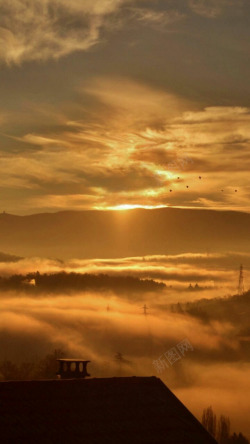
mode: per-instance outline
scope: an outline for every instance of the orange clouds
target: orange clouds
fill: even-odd
[[[53,1],[54,0],[28,1],[25,5],[19,0],[14,0],[5,4],[1,0],[0,5],[2,11],[0,25],[0,35],[1,45],[0,60],[8,64],[17,63],[21,63],[24,61],[37,60],[44,61],[51,58],[57,59],[70,53],[76,51],[86,51],[98,42],[100,30],[104,24],[106,15],[113,13],[122,2],[120,0],[106,1],[105,0],[92,2],[86,1],[80,3],[75,1],[68,2],[67,0]]]
[[[249,126],[250,117],[249,109],[241,107],[214,107],[198,110],[191,104],[175,96],[158,91],[141,84],[120,78],[111,80],[99,78],[91,82],[82,89],[79,94],[88,94],[98,101],[100,108],[95,118],[96,122],[68,121],[64,118],[67,131],[43,134],[26,134],[17,139],[27,146],[32,145],[35,149],[17,157],[15,162],[7,155],[2,160],[2,171],[0,185],[13,188],[22,187],[27,195],[22,204],[24,212],[27,206],[32,207],[57,209],[68,207],[72,209],[95,208],[111,208],[126,205],[152,207],[173,205],[173,206],[247,209],[250,190],[248,186],[248,164],[247,151],[250,139]],[[230,177],[227,172],[235,170],[235,164],[239,172]],[[233,195],[236,187],[239,195]],[[203,181],[197,180],[201,173]],[[189,184],[189,192],[185,189]]]

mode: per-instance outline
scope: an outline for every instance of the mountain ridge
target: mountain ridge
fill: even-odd
[[[23,216],[10,215],[6,213],[0,215],[0,242],[1,250],[20,256],[55,256],[63,258],[109,258],[135,256],[142,256],[152,254],[176,254],[186,252],[204,252],[212,250],[216,252],[229,251],[249,251],[250,245],[250,214],[236,211],[220,211],[205,209],[185,209],[175,208],[141,209],[125,210],[127,211],[105,211],[95,210],[73,211],[62,211],[54,213],[42,213]]]

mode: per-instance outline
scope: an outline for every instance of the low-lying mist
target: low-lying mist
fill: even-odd
[[[175,255],[161,255],[138,257],[129,257],[113,259],[94,259],[90,260],[72,259],[67,261],[63,261],[59,259],[29,258],[18,258],[10,260],[0,260],[0,276],[8,276],[16,274],[24,274],[33,273],[37,271],[40,273],[58,273],[62,272],[71,273],[106,274],[110,276],[131,276],[140,279],[153,279],[154,281],[164,283],[169,291],[165,299],[169,303],[174,302],[195,300],[203,297],[212,298],[216,296],[221,297],[225,295],[236,293],[238,282],[239,265],[243,262],[245,269],[250,268],[250,254],[244,253],[229,253],[223,254],[209,253],[205,254],[197,253],[190,253]],[[245,280],[245,287],[250,288],[250,280],[246,273]],[[193,288],[194,292],[190,287],[190,283]]]
[[[107,289],[100,291],[45,291],[41,292],[31,291],[29,283],[22,291],[0,291],[1,308],[0,323],[0,361],[11,361],[17,364],[25,362],[36,362],[48,353],[61,349],[66,357],[90,359],[89,370],[92,377],[131,376],[159,376],[200,420],[203,408],[212,405],[217,412],[230,416],[233,430],[250,435],[248,420],[249,401],[247,394],[249,390],[250,350],[250,335],[247,328],[248,316],[246,312],[247,298],[234,301],[234,312],[238,310],[239,317],[232,316],[213,297],[221,296],[227,305],[226,293],[235,286],[237,271],[233,268],[236,261],[229,255],[213,257],[214,263],[209,257],[201,255],[183,255],[178,257],[165,257],[126,258],[113,261],[98,260],[87,262],[73,260],[66,264],[56,260],[24,259],[17,262],[0,264],[0,274],[6,277],[14,274],[34,272],[45,273],[71,272],[106,273],[113,276],[130,275],[165,283],[166,287],[160,291],[137,292],[131,289],[122,293]],[[213,305],[209,309],[197,300],[208,297]],[[189,346],[181,354],[179,346],[184,340]],[[194,286],[198,281],[198,290],[186,289],[190,282]],[[148,309],[144,314],[144,303]],[[210,280],[215,283],[209,287]],[[209,313],[204,316],[204,309]]]

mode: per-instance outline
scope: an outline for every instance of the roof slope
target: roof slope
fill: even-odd
[[[67,444],[76,443],[115,443],[158,444],[162,443],[173,444],[215,444],[215,442],[194,417],[163,383],[157,377],[130,377],[126,378],[110,378],[102,379],[34,381],[20,382],[0,382],[0,443],[20,443],[63,443]]]

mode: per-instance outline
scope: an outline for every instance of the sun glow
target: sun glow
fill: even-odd
[[[118,211],[122,211],[136,209],[154,209],[165,208],[168,206],[164,205],[153,206],[148,205],[144,205],[128,204],[122,204],[118,205],[109,207],[95,207],[96,210],[107,210]]]

